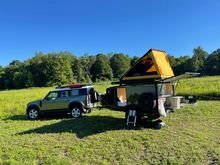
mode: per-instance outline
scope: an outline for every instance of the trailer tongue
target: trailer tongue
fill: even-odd
[[[199,75],[199,73],[186,73],[175,77],[167,56],[165,52],[160,50],[150,49],[144,56],[139,59],[133,67],[132,67],[123,75],[118,83],[120,85],[112,87],[106,89],[106,94],[101,96],[101,102],[102,106],[115,110],[124,111],[126,119],[127,125],[131,124],[134,126],[142,121],[143,117],[149,121],[155,121],[157,129],[165,125],[160,119],[161,116],[167,116],[167,112],[174,111],[180,108],[181,101],[184,98],[180,96],[175,96],[174,86],[176,81],[180,79],[192,77]]]

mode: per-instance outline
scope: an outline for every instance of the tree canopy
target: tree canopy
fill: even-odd
[[[207,58],[205,62],[205,74],[212,75],[220,75],[220,49],[217,49],[217,50],[210,54]]]
[[[131,59],[127,56],[123,54],[114,54],[110,59],[110,65],[113,71],[114,78],[120,78],[130,67]]]
[[[92,65],[90,71],[90,72],[92,75],[92,81],[94,82],[98,80],[111,80],[113,76],[112,72],[112,68],[110,67],[109,62],[106,56],[102,54],[98,54],[100,55],[97,55],[96,60]]]
[[[189,61],[189,70],[193,72],[197,72],[202,73],[204,72],[204,63],[207,57],[208,57],[208,53],[201,48],[202,47],[198,47],[193,50],[193,55],[191,59]]]
[[[115,53],[91,55],[85,55],[78,57],[69,52],[53,52],[46,54],[41,52],[37,52],[34,57],[23,62],[17,60],[13,60],[9,65],[4,67],[0,66],[0,89],[5,89],[33,87],[39,87],[57,85],[68,83],[88,83],[98,81],[113,80],[111,78],[118,79],[132,66],[136,63],[139,58],[135,56],[131,57],[127,55],[120,53]],[[176,57],[172,55],[168,55],[169,60],[172,67],[176,76],[185,72],[190,71],[195,72],[199,72],[203,75],[220,75],[220,49],[218,49],[209,55],[204,49],[200,47],[196,47],[192,53],[192,57],[186,55],[182,56]]]

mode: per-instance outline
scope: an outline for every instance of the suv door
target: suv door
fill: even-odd
[[[66,90],[64,91],[56,91],[50,92],[42,102],[42,108],[40,109],[45,110],[63,110],[68,108],[69,103],[69,99],[70,91]]]
[[[56,91],[52,91],[54,92],[49,92],[49,93],[42,102],[41,109],[42,110],[51,110],[60,109],[58,108],[57,107],[58,101],[60,97],[60,92]]]
[[[57,105],[59,108],[60,109],[67,109],[69,105],[70,100],[69,96],[70,98],[70,92],[72,91],[68,90],[64,90],[66,91],[60,91],[60,95],[59,104]]]

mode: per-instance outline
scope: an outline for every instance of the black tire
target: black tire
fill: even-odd
[[[80,118],[82,115],[82,110],[83,112],[82,107],[78,106],[71,106],[70,111],[70,115],[74,118]]]
[[[88,109],[87,112],[87,113],[91,113],[92,111],[92,109]]]
[[[150,93],[145,93],[141,94],[138,98],[138,104],[140,108],[141,111],[146,113],[150,113],[154,111],[153,110],[156,106],[156,100],[155,100],[153,95]]]
[[[197,101],[196,96],[188,96],[187,99],[188,99],[190,104],[196,103]]]
[[[39,118],[39,110],[36,108],[29,108],[29,110],[27,112],[28,118],[32,120],[35,120]]]

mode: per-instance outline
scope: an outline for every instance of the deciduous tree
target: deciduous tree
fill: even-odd
[[[114,77],[115,78],[120,78],[130,67],[130,58],[127,56],[123,54],[114,54],[110,59],[110,65],[112,69]]]
[[[109,64],[109,62],[105,55],[101,54],[99,54],[96,56],[96,60],[91,67],[90,72],[92,74],[92,78],[93,82],[97,81],[98,80],[111,80],[113,76],[112,70]]]

